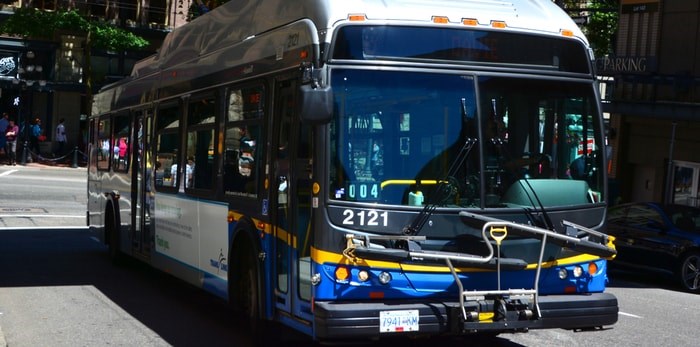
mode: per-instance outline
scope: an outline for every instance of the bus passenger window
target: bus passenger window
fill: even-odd
[[[129,168],[130,145],[131,145],[129,138],[131,131],[130,117],[127,115],[119,115],[114,117],[114,127],[113,168],[116,171],[126,172]]]
[[[179,122],[177,108],[175,107],[159,109],[156,121],[156,135],[154,144],[156,157],[156,188],[173,187],[177,186],[178,166],[180,141],[179,138]],[[161,179],[157,179],[160,175]]]
[[[178,171],[178,165],[179,164],[175,163],[170,166],[170,183],[169,185],[174,187],[177,183]]]
[[[255,196],[257,193],[256,158],[258,156],[257,143],[255,139],[259,137],[260,131],[259,127],[255,126],[249,127],[229,127],[226,132],[226,155],[224,159],[224,183],[225,191],[228,195],[247,196]]]
[[[101,170],[106,170],[109,168],[110,152],[111,121],[109,118],[104,118],[99,121],[98,126],[97,142],[98,142],[97,164],[97,168]]]
[[[161,161],[157,160],[155,163],[155,185],[157,186],[161,186],[163,185],[163,181],[165,176]]]
[[[187,160],[184,169],[184,180],[185,188],[194,189],[210,189],[213,187],[214,175],[214,169],[215,127],[216,99],[212,96],[207,96],[203,98],[193,98],[189,105],[189,109],[187,121],[187,137],[185,147]]]
[[[223,168],[224,178],[224,191],[227,196],[257,197],[258,190],[259,162],[263,155],[261,150],[258,146],[262,133],[263,100],[264,94],[262,87],[257,86],[232,90],[228,96],[228,102],[226,119],[227,121],[224,139],[224,164]]]
[[[207,189],[211,189],[213,180],[213,166],[214,130],[211,128],[194,131],[189,131],[187,139],[187,160],[185,164],[185,179],[184,183],[186,188]]]
[[[185,184],[186,188],[190,188],[195,187],[194,184],[194,177],[195,161],[193,156],[189,156],[187,160],[187,162],[185,170]]]

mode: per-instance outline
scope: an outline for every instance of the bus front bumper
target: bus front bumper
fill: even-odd
[[[319,340],[328,340],[353,338],[362,339],[394,336],[398,334],[441,335],[456,335],[474,333],[495,333],[524,332],[530,329],[546,329],[550,328],[573,329],[590,329],[615,324],[618,318],[618,299],[610,293],[591,293],[593,294],[549,295],[539,297],[539,309],[542,317],[524,317],[512,314],[500,319],[490,319],[478,321],[465,321],[459,302],[416,300],[411,300],[376,302],[340,302],[316,301],[314,306],[315,326],[315,338]],[[380,312],[395,311],[417,311],[419,316],[417,330],[404,333],[380,333]],[[477,310],[488,317],[494,310],[494,304],[487,301],[466,301],[465,308],[469,311]]]

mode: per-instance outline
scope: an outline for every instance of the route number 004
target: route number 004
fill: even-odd
[[[348,197],[353,200],[374,200],[379,199],[379,193],[380,189],[379,184],[375,183],[351,183],[347,188],[348,193]]]
[[[343,210],[344,219],[342,224],[347,225],[374,226],[388,226],[388,212],[379,212],[374,210],[366,211],[364,210],[360,211],[356,211],[349,209]]]

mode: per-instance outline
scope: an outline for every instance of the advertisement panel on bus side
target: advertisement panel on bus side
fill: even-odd
[[[172,195],[160,194],[155,196],[155,214],[154,218],[156,251],[171,258],[225,281],[227,277],[228,266],[226,260],[228,249],[227,204],[213,201],[205,201]]]

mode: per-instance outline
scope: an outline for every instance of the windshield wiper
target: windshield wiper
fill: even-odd
[[[542,217],[544,221],[546,229],[555,230],[554,225],[549,216],[535,189],[534,189],[525,174],[523,179],[517,182],[522,185],[522,181],[528,186],[529,190],[533,195],[535,200],[540,208],[542,212]],[[526,194],[528,198],[534,207],[535,205],[533,201],[529,194]],[[528,214],[532,215],[532,211],[528,208],[526,208]]]
[[[450,195],[451,185],[455,175],[464,162],[468,157],[473,147],[478,142],[477,139],[467,137],[459,152],[450,167],[445,178],[439,181],[433,193],[428,198],[424,207],[421,211],[411,223],[403,228],[403,233],[407,235],[416,235],[423,227],[435,210],[439,204],[443,203]],[[466,98],[461,98],[461,111],[463,120],[467,120],[467,115]]]

